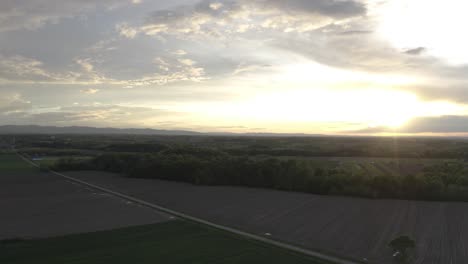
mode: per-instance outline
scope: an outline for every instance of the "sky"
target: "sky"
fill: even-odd
[[[344,134],[361,135],[468,135],[468,36],[465,32],[468,22],[467,1],[389,0],[83,0],[1,0],[0,5],[0,125],[20,125],[89,126],[127,128],[184,129],[204,132]]]

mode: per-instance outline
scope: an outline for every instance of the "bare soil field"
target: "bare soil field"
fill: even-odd
[[[436,264],[465,263],[468,259],[468,203],[429,202],[394,200],[373,200],[345,197],[334,197],[260,189],[219,186],[198,186],[187,184],[155,180],[131,179],[114,174],[99,172],[67,172],[68,175],[191,215],[217,223],[304,247],[361,260],[365,258],[371,263],[391,263],[391,252],[387,244],[394,238],[402,234],[412,236],[416,241],[416,263],[432,263]]]
[[[127,226],[155,223],[169,220],[169,216],[135,204],[130,204],[123,200],[76,184],[55,175],[31,170],[30,172],[0,170],[0,239],[45,237],[84,232],[112,229]]]

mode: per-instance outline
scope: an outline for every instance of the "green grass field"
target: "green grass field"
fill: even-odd
[[[150,263],[178,264],[195,263],[237,263],[241,264],[256,263],[296,263],[322,264],[326,263],[308,257],[275,247],[254,241],[245,239],[217,230],[189,222],[177,220],[157,224],[119,229],[111,231],[105,231],[36,240],[16,241],[5,241],[0,243],[0,263],[5,264],[35,263],[60,264],[83,264],[106,263],[121,264],[137,263],[141,264]]]
[[[27,172],[38,171],[38,169],[24,161],[14,154],[0,154],[0,173],[8,173],[23,172]]]

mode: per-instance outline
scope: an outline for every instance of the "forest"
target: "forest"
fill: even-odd
[[[461,138],[417,138],[363,137],[283,137],[211,136],[157,136],[135,135],[64,135],[18,135],[2,136],[2,141],[14,144],[17,150],[31,158],[44,158],[42,170],[99,170],[120,173],[126,177],[158,179],[184,182],[203,185],[226,185],[254,187],[303,192],[324,195],[345,195],[379,199],[392,198],[400,199],[468,201],[468,140]]]
[[[324,195],[345,195],[380,199],[393,198],[400,199],[468,201],[468,167],[465,161],[468,148],[468,142],[462,139],[416,138],[284,137],[211,137],[189,136],[95,136],[62,135],[58,136],[15,136],[16,147],[23,153],[32,157],[54,157],[54,162],[49,164],[46,169],[61,170],[99,170],[120,173],[127,177],[157,179],[184,182],[203,185],[226,185],[254,187],[303,192]]]

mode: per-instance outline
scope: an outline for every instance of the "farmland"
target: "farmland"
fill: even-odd
[[[388,244],[395,238],[406,235],[415,241],[414,263],[463,263],[468,257],[468,249],[465,242],[468,232],[464,224],[468,218],[468,190],[467,142],[463,139],[451,139],[411,138],[396,140],[373,138],[267,138],[205,137],[185,136],[177,137],[149,136],[63,135],[51,137],[41,135],[16,137],[16,148],[26,156],[40,158],[41,166],[63,171],[67,175],[101,186],[198,218],[311,250],[371,263],[392,264],[392,252]],[[12,137],[5,137],[6,142]]]
[[[67,172],[68,175],[119,191],[196,217],[264,236],[268,233],[268,237],[307,248],[360,260],[368,259],[370,263],[393,263],[391,259],[392,253],[388,245],[391,240],[401,235],[408,235],[416,241],[416,259],[413,263],[433,263],[437,264],[462,263],[468,258],[468,247],[465,242],[468,232],[465,224],[468,219],[468,204],[453,202],[433,202],[398,200],[375,200],[358,198],[325,196],[254,188],[215,186],[198,186],[189,184],[145,179],[131,179],[114,174],[99,172]]]
[[[188,263],[269,263],[326,264],[319,261],[270,246],[248,240],[216,230],[179,220],[151,225],[124,228],[111,231],[106,231],[35,240],[18,241],[13,243],[0,243],[0,263],[9,264],[31,263],[58,264],[68,263],[85,264],[112,263],[138,263],[142,264],[157,263],[183,264]]]
[[[66,180],[51,173],[42,172],[12,153],[0,154],[0,209],[2,213],[0,220],[0,263],[10,264],[25,263],[80,263],[84,264],[103,263],[127,263],[131,262],[146,263],[162,262],[167,263],[264,263],[299,263],[322,264],[327,263],[315,259],[217,230],[180,220],[174,217],[111,195]]]
[[[0,223],[0,239],[16,238],[45,237],[110,229],[128,226],[155,223],[169,220],[169,216],[133,204],[129,204],[125,201],[88,188],[77,185],[49,173],[41,172],[36,168],[27,163],[14,154],[2,154],[0,158],[0,208],[1,212]]]

